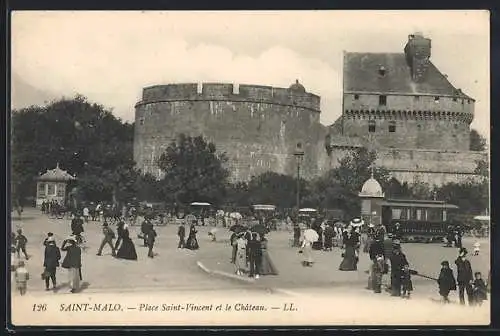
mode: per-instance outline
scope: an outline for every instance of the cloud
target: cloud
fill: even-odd
[[[462,12],[405,14],[385,12],[373,12],[368,15],[361,12],[311,12],[253,12],[227,13],[159,12],[151,13],[129,12],[20,12],[13,15],[13,40],[12,61],[13,71],[33,86],[63,95],[83,94],[90,99],[114,108],[115,114],[127,120],[134,118],[134,105],[139,100],[143,86],[165,83],[188,82],[229,82],[287,87],[297,79],[310,91],[322,97],[322,122],[330,124],[341,114],[341,99],[342,51],[401,52],[409,33],[420,30],[433,38],[433,62],[447,74],[452,82],[477,99],[477,116],[474,124],[484,134],[489,135],[489,74],[487,50],[484,46],[489,44],[483,13]],[[449,25],[460,20],[467,25]]]

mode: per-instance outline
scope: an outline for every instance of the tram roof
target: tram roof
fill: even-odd
[[[412,207],[438,208],[447,209],[458,209],[459,207],[453,204],[448,203],[444,201],[424,200],[416,200],[394,199],[388,199],[382,202],[383,207],[384,206]]]

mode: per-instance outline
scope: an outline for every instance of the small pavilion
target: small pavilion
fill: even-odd
[[[358,195],[361,200],[361,215],[366,224],[372,224],[376,226],[382,224],[382,205],[385,199],[385,195],[379,182],[374,178],[373,173],[373,168],[372,166],[371,176],[363,185],[361,191]]]
[[[36,206],[40,206],[45,201],[50,201],[54,200],[60,203],[65,204],[66,198],[67,192],[66,194],[67,184],[72,181],[76,180],[76,176],[72,175],[66,171],[59,168],[59,163],[57,163],[56,168],[49,170],[42,174],[37,178],[37,183]]]

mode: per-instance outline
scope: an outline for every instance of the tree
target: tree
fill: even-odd
[[[382,167],[374,167],[375,162],[377,158],[377,155],[375,151],[368,151],[368,149],[362,147],[350,152],[350,153],[346,156],[339,160],[340,165],[337,168],[333,169],[332,177],[348,190],[355,193],[359,193],[363,184],[371,177],[371,168],[373,167],[374,178],[383,186],[387,185],[389,177],[389,173],[388,170]]]
[[[477,161],[476,162],[477,166],[476,167],[474,173],[483,177],[489,178],[489,169],[488,162],[487,162],[483,160],[479,160]]]
[[[473,215],[482,213],[484,210],[489,208],[489,184],[486,179],[479,183],[472,180],[461,183],[448,183],[436,189],[437,198],[458,206],[459,208],[458,213]]]
[[[209,202],[213,204],[220,204],[225,195],[229,172],[224,166],[227,161],[225,154],[217,154],[215,144],[206,142],[201,136],[193,137],[180,134],[177,141],[171,143],[165,151],[160,157],[157,164],[160,169],[166,173],[160,182],[163,200],[183,204],[189,203],[195,201],[200,201]]]
[[[292,208],[296,206],[297,180],[291,176],[271,172],[267,172],[255,177],[252,177],[248,184],[249,201],[248,205],[255,204],[270,204],[275,205],[281,208]],[[308,186],[305,180],[301,179],[300,182],[301,200],[307,199],[308,190]]]
[[[473,151],[485,151],[486,149],[487,142],[485,138],[479,134],[476,130],[472,129],[470,131],[470,150]]]
[[[133,170],[133,125],[124,123],[101,105],[89,102],[81,94],[72,99],[65,98],[52,102],[46,106],[33,106],[12,112],[11,144],[12,184],[19,198],[33,197],[36,191],[35,177],[59,163],[60,167],[77,176],[81,194],[88,200],[111,200],[114,193],[121,194],[125,185],[129,183],[130,174],[135,175],[132,171],[123,174],[123,170]]]

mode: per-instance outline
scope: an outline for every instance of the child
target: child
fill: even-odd
[[[23,229],[18,229],[17,231],[17,235],[15,239],[15,243],[16,247],[17,257],[20,258],[20,252],[22,251],[24,255],[26,260],[30,259],[26,251],[26,245],[28,241],[26,237],[23,235],[22,230]]]
[[[15,274],[16,286],[22,296],[26,293],[27,286],[27,282],[29,279],[29,275],[28,271],[25,267],[25,264],[23,260],[19,261],[18,266],[15,272]]]
[[[481,243],[477,242],[473,245],[474,247],[474,254],[472,255],[477,256],[478,256],[480,251],[480,244]]]
[[[402,278],[401,277],[402,285],[402,298],[406,298],[409,299],[410,297],[411,292],[413,291],[413,287],[411,277],[411,273],[409,267],[409,265],[405,265],[403,269]]]
[[[437,280],[439,287],[439,293],[443,299],[443,303],[448,303],[450,302],[448,298],[449,292],[456,289],[456,280],[453,274],[452,270],[449,266],[449,262],[444,260],[441,264],[442,268],[438,280]]]
[[[473,283],[473,299],[474,304],[481,305],[482,305],[482,301],[486,300],[487,298],[487,290],[486,285],[483,279],[482,278],[481,272],[475,272],[474,277],[475,275],[475,279]]]

